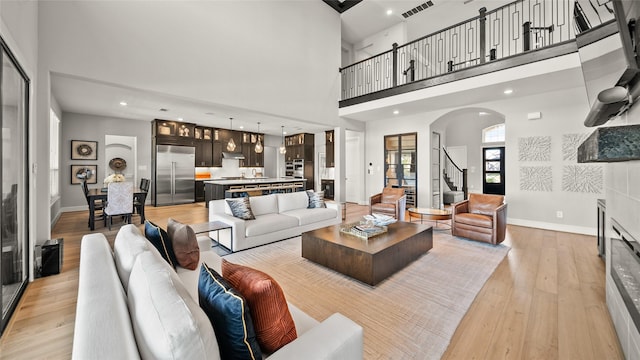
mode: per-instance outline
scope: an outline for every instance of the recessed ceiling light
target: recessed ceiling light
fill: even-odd
[[[244,129],[244,126],[240,125],[242,126],[239,126],[240,129]]]
[[[185,120],[181,117],[178,117],[177,119],[178,121],[182,121]]]
[[[513,90],[511,89],[506,89],[505,91],[504,89],[504,94],[509,94],[513,93]]]
[[[283,131],[283,134],[286,135],[288,133],[285,131]]]
[[[393,113],[395,115],[399,114],[399,110],[394,110]]]
[[[485,116],[490,114],[487,112],[482,111],[480,112],[479,113],[480,116]]]
[[[122,106],[126,106],[129,104],[127,102],[123,101],[122,100],[119,104]]]
[[[388,15],[389,16],[393,14],[393,10],[389,9],[386,11],[387,16]]]

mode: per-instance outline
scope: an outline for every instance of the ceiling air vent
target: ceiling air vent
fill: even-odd
[[[409,10],[401,15],[405,18],[407,18],[420,12],[434,5],[434,3],[430,0]]]

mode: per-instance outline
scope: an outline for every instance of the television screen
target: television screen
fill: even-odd
[[[618,81],[627,70],[627,64],[625,60],[624,53],[620,37],[617,32],[603,39],[585,46],[579,48],[579,53],[584,80],[589,104],[592,105],[601,91],[608,89],[616,85]]]
[[[589,104],[593,105],[599,93],[604,90],[617,86],[626,86],[640,70],[636,58],[634,34],[630,32],[628,24],[640,16],[640,0],[612,0],[606,8],[614,13],[615,18],[589,31],[585,31],[577,35],[576,38]],[[586,19],[589,12],[575,10],[576,22],[580,13]]]

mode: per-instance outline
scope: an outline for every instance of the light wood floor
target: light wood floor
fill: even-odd
[[[605,303],[604,286],[604,264],[597,256],[595,237],[513,226],[509,226],[506,242],[512,249],[484,286],[459,326],[443,359],[623,359]],[[78,279],[79,249],[81,237],[88,232],[86,227],[87,211],[63,214],[53,229],[52,238],[64,237],[64,264],[61,274],[38,279],[29,285],[13,317],[0,341],[0,358],[15,359],[67,359],[71,357]],[[146,207],[147,218],[165,228],[168,216],[186,223],[206,222],[208,214],[202,203],[185,205],[161,207]],[[347,221],[357,220],[367,211],[367,207],[349,204],[347,208]],[[110,241],[114,240],[118,226],[111,231],[101,227],[95,231],[104,233]]]

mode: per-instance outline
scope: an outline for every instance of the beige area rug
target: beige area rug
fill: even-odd
[[[335,312],[340,312],[362,326],[364,330],[364,359],[439,359],[445,351],[459,323],[485,282],[510,249],[504,245],[494,246],[454,237],[449,234],[436,231],[434,235],[434,247],[426,254],[375,287],[367,285],[309,261],[301,257],[301,237],[295,238],[225,256],[226,260],[259,269],[273,276],[282,287],[288,300],[314,318],[323,320]]]

